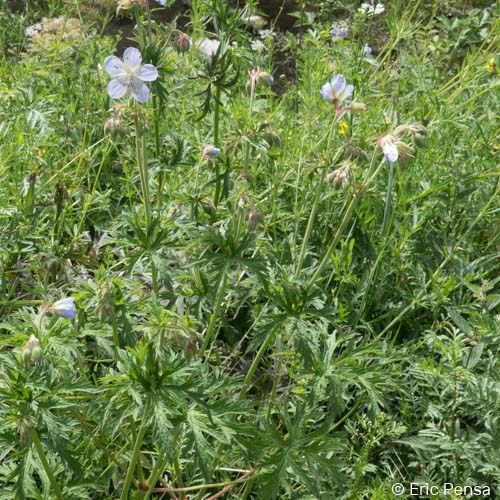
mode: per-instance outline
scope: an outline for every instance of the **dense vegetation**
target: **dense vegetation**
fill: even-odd
[[[0,18],[0,175],[0,499],[190,498],[397,499],[399,482],[409,495],[411,484],[438,486],[440,499],[443,484],[481,487],[480,499],[499,491],[500,468],[498,290],[499,2],[396,0],[384,3],[328,0],[296,3],[293,27],[279,29],[280,19],[260,18],[258,5],[230,6],[225,0],[191,0],[189,7],[122,1],[117,5],[67,1],[27,2],[20,6],[3,0]],[[129,18],[137,22],[130,39],[108,35]],[[158,21],[165,12],[173,12],[170,23]]]

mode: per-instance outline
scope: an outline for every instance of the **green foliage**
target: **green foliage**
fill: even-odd
[[[359,2],[321,1],[310,8],[298,2],[292,15],[295,31],[281,32],[278,19],[267,19],[267,33],[251,7],[239,8],[221,0],[193,0],[181,20],[191,42],[186,45],[169,9],[162,24],[160,4],[133,6],[136,28],[128,42],[97,33],[88,13],[91,2],[27,2],[19,13],[4,1],[0,18],[0,176],[0,452],[0,498],[206,498],[262,499],[391,498],[394,483],[485,485],[499,492],[498,170],[498,2],[386,2],[384,12],[370,17],[358,11]],[[139,45],[144,64],[154,64],[160,73],[144,106],[128,97],[113,101],[106,93],[105,57],[123,52],[115,46]],[[318,90],[338,72],[354,85],[354,94],[342,102],[326,103]],[[77,311],[61,318],[53,304],[65,297],[73,297]],[[383,160],[386,141],[399,144],[395,165]],[[329,36],[332,21],[350,27],[347,38]],[[215,49],[208,55],[199,48],[207,36]]]

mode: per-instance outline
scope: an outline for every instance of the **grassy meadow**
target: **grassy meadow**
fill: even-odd
[[[500,491],[499,136],[499,1],[420,0],[276,2],[277,11],[266,11],[272,2],[228,2],[224,0],[154,1],[0,0],[0,421],[0,499],[137,499],[297,499],[494,498]]]

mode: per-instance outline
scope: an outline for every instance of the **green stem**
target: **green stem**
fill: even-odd
[[[216,87],[214,101],[215,102],[214,107],[213,123],[214,137],[213,141],[215,147],[219,147],[219,133],[220,111],[220,105],[221,91],[219,87]],[[220,197],[221,187],[220,170],[219,163],[215,161],[215,169],[216,183],[214,199],[214,204],[217,208]]]
[[[252,77],[250,83],[250,95],[249,104],[248,121],[249,126],[250,124],[250,120],[252,115],[255,90],[255,78]],[[243,167],[243,171],[247,171],[249,162],[250,148],[250,143],[247,139],[245,146],[245,151]]]
[[[178,455],[178,451],[176,450],[174,454],[174,464],[173,462],[177,484],[179,488],[184,488],[184,485],[182,475],[182,470],[180,466],[180,463]],[[182,491],[181,490],[179,497],[180,495],[180,500],[185,500],[186,497],[184,492]]]
[[[239,395],[239,400],[243,400],[246,395],[248,389],[255,373],[262,358],[274,339],[278,330],[278,326],[271,330],[271,331],[262,344],[253,361],[250,367],[244,380],[242,388]]]
[[[120,359],[119,353],[120,351],[120,342],[119,337],[118,326],[116,316],[115,306],[113,305],[110,316],[111,316],[111,320],[113,336],[113,340],[116,359]]]
[[[311,288],[321,274],[328,263],[329,263],[331,254],[341,239],[344,230],[351,218],[355,207],[361,197],[359,194],[354,194],[348,204],[340,224],[318,267],[311,278],[308,284],[308,288]],[[377,169],[372,173],[371,173],[374,162],[375,152],[374,153],[369,170],[368,177],[363,187],[365,188],[369,186],[379,173],[384,162],[382,161]]]
[[[136,116],[134,120],[136,135],[136,159],[139,170],[141,185],[146,221],[146,233],[150,232],[152,225],[151,207],[149,185],[149,177],[147,157],[147,148],[146,135],[141,127],[138,117]],[[152,285],[153,291],[158,297],[159,290],[156,266],[153,259],[151,259],[152,275]]]
[[[161,151],[160,132],[160,110],[156,93],[153,93],[152,100],[154,116],[154,126],[155,148],[156,158],[159,159]],[[160,168],[158,183],[158,202],[161,209],[163,186],[164,188],[164,171]]]
[[[58,484],[53,472],[49,464],[45,454],[37,432],[34,429],[31,433],[31,437],[36,450],[46,474],[48,477],[52,486],[55,495],[58,500],[64,500],[64,498]]]
[[[145,208],[146,224],[148,230],[151,226],[151,213],[150,206],[149,185],[146,152],[146,138],[144,133],[141,128],[137,115],[134,119],[136,138],[136,159],[139,170],[144,207]]]
[[[198,355],[201,359],[203,357],[208,346],[214,335],[214,331],[217,320],[219,316],[221,306],[225,293],[226,289],[227,277],[227,271],[231,262],[225,264],[222,270],[222,274],[219,281],[219,285],[217,293],[216,300],[213,312],[210,319],[210,322],[201,347]]]
[[[158,455],[156,463],[147,481],[148,486],[148,490],[144,493],[138,492],[137,496],[137,500],[146,500],[150,497],[152,492],[162,473],[165,469],[168,462],[168,458],[165,458],[166,452],[160,451]]]
[[[394,163],[391,162],[390,165],[388,181],[387,191],[383,217],[382,230],[382,235],[386,235],[386,230],[388,230],[388,222],[389,214],[391,209],[392,191],[393,187],[394,169]]]
[[[129,465],[122,492],[119,500],[128,500],[128,494],[133,478],[135,468],[138,461],[142,444],[146,430],[146,425],[145,425],[147,416],[151,402],[150,400],[150,396],[147,396],[146,402],[144,407],[143,416],[141,421],[141,425],[138,433],[136,437],[131,459]]]
[[[297,265],[295,273],[296,277],[298,277],[302,270],[303,263],[313,226],[316,214],[323,189],[324,183],[327,173],[327,168],[326,166],[321,170],[320,179],[317,186],[315,196],[309,217]],[[328,140],[326,149],[328,154],[329,152],[334,129],[337,118],[335,114],[328,136]],[[334,165],[344,148],[340,148],[336,153],[330,164]]]

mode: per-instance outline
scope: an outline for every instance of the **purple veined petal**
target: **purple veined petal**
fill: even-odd
[[[347,85],[342,93],[342,100],[350,97],[352,94],[354,90],[354,86],[350,84],[351,85]]]
[[[144,64],[139,70],[136,74],[136,78],[143,81],[155,81],[158,77],[158,71],[156,67],[154,65],[150,64]]]
[[[333,100],[332,87],[330,83],[326,83],[321,87],[320,92],[324,99],[330,102]]]
[[[76,310],[73,306],[73,308],[71,308],[60,309],[55,313],[62,317],[69,319],[74,319],[76,316]]]
[[[140,51],[136,48],[132,47],[128,47],[124,52],[123,59],[126,65],[127,64],[130,68],[134,69],[138,67],[141,63],[142,61],[142,57]]]
[[[74,306],[74,298],[72,297],[67,297],[69,298],[62,299],[58,301],[56,301],[53,305],[53,307],[60,306]]]
[[[107,73],[112,76],[119,76],[124,74],[123,62],[117,57],[113,55],[107,57],[104,62],[104,68]]]
[[[148,100],[150,93],[149,89],[143,82],[136,80],[131,83],[131,94],[139,103],[143,104]]]
[[[49,309],[53,313],[65,318],[74,319],[76,316],[76,309],[73,297],[62,299],[54,303]]]
[[[109,96],[114,99],[118,99],[124,96],[127,91],[128,87],[126,80],[120,78],[116,78],[111,80],[108,84],[107,89]]]
[[[331,83],[332,88],[335,94],[335,96],[337,96],[343,91],[346,86],[346,81],[345,77],[341,74],[337,74],[332,78]]]
[[[394,144],[388,143],[383,146],[384,160],[388,161],[392,164],[396,162],[399,156],[397,146]]]

